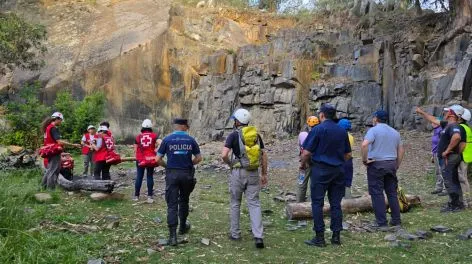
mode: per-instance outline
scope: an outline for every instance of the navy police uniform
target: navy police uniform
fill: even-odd
[[[166,181],[166,191],[165,196],[168,208],[167,211],[167,223],[170,229],[175,229],[178,224],[178,216],[180,220],[181,228],[185,226],[189,211],[189,197],[196,184],[194,165],[192,161],[192,156],[200,155],[200,149],[195,139],[183,131],[175,131],[170,135],[163,139],[162,143],[159,148],[157,155],[161,157],[167,156]]]
[[[345,176],[343,166],[345,161],[344,158],[345,154],[350,153],[351,149],[347,132],[336,124],[333,120],[326,120],[311,130],[303,145],[303,149],[312,153],[311,178],[311,192],[312,208],[314,224],[314,231],[317,233],[322,233],[326,230],[323,218],[323,212],[324,198],[327,191],[330,205],[331,219],[331,229],[334,233],[342,230],[342,220],[341,201],[344,195]]]

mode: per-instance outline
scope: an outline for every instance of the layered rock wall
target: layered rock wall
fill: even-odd
[[[253,116],[253,124],[257,125],[266,138],[283,138],[298,133],[307,116],[316,113],[322,103],[330,102],[338,108],[338,115],[353,120],[354,129],[362,129],[371,122],[371,114],[380,107],[390,112],[390,124],[397,128],[413,129],[422,125],[414,114],[414,107],[421,104],[437,115],[444,104],[460,102],[467,105],[471,101],[472,69],[470,62],[472,58],[470,26],[446,42],[440,43],[441,34],[447,31],[445,15],[428,13],[418,18],[408,13],[383,12],[369,13],[368,19],[348,18],[348,12],[343,16],[315,17],[310,21],[297,24],[296,19],[254,12],[244,12],[215,8],[194,10],[171,5],[170,1],[98,0],[94,6],[80,1],[67,0],[62,2],[45,1],[33,19],[47,25],[49,32],[47,66],[39,72],[16,72],[12,78],[16,84],[36,78],[45,84],[42,100],[51,103],[59,89],[71,89],[74,95],[79,98],[94,91],[104,91],[107,97],[107,118],[111,121],[114,134],[123,139],[132,138],[138,131],[142,119],[151,118],[162,133],[171,132],[171,119],[180,115],[191,119],[191,131],[200,141],[217,140],[232,128],[231,113],[238,107],[248,108]]]

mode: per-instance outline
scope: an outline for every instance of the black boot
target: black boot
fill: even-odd
[[[182,222],[181,220],[181,223],[179,227],[179,235],[181,235],[185,234],[189,232],[191,228],[191,225],[189,221]]]
[[[331,244],[334,245],[341,245],[340,234],[339,230],[338,232],[333,232],[331,240]]]
[[[305,243],[306,244],[311,246],[322,247],[326,247],[326,244],[324,236],[324,232],[317,232],[315,237],[314,238],[310,240],[306,240]]]
[[[169,228],[169,237],[168,244],[171,246],[177,246],[178,242],[177,241],[177,235],[176,228]]]

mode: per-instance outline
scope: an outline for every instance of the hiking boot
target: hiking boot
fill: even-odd
[[[450,203],[448,203],[447,206],[443,207],[440,211],[442,213],[452,213],[459,212],[464,210],[464,206],[462,205],[453,205]]]
[[[177,246],[178,243],[177,238],[177,233],[175,228],[171,228],[170,230],[169,228],[169,237],[168,244],[171,246]]]
[[[317,232],[315,237],[313,239],[304,241],[304,243],[310,246],[322,247],[326,247],[326,244],[324,236],[324,232]]]
[[[263,239],[261,238],[255,238],[255,244],[256,248],[261,249],[265,247],[263,241]]]
[[[334,245],[341,245],[340,234],[339,230],[338,232],[333,232],[331,240],[331,244]]]
[[[241,241],[242,240],[241,237],[235,237],[230,234],[228,237],[230,240],[235,241]]]
[[[439,189],[433,191],[430,193],[434,195],[435,194],[439,194],[443,192],[443,190],[439,190]]]
[[[179,228],[179,235],[181,235],[185,234],[189,232],[191,228],[191,225],[189,221],[185,221],[185,224],[183,225],[181,224]]]

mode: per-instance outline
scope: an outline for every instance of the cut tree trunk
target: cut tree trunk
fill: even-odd
[[[114,187],[116,183],[114,181],[110,180],[84,180],[70,181],[65,178],[60,174],[59,173],[58,181],[59,185],[63,188],[68,191],[77,191],[82,190],[98,192],[102,192],[109,193],[113,192]]]
[[[343,213],[355,213],[369,211],[373,210],[372,207],[371,196],[361,196],[363,197],[352,199],[343,199],[341,205]],[[312,218],[312,213],[311,202],[307,202],[303,203],[290,203],[286,205],[286,215],[289,220],[294,220],[307,219]],[[420,197],[416,195],[406,195],[411,207],[421,205]],[[330,207],[327,203],[322,210],[325,214],[329,213]],[[388,204],[387,199],[385,204]]]

